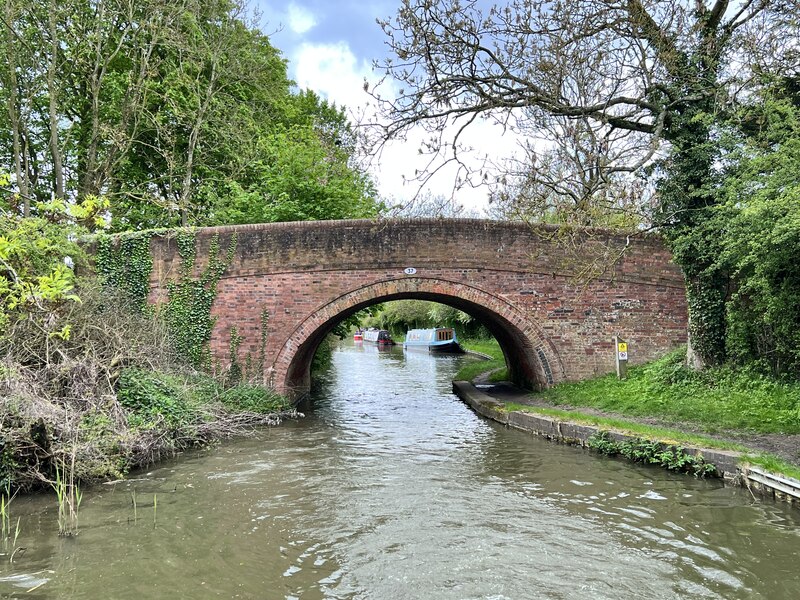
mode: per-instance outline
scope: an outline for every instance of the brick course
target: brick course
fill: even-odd
[[[319,342],[343,318],[370,304],[393,299],[416,298],[445,302],[471,314],[486,324],[504,348],[514,379],[537,387],[614,371],[613,335],[627,339],[631,364],[647,361],[686,341],[687,321],[683,277],[660,240],[654,236],[629,239],[607,231],[585,230],[566,237],[556,228],[478,220],[418,220],[404,221],[327,221],[207,228],[198,230],[198,272],[203,268],[212,236],[219,235],[223,250],[234,231],[238,238],[234,261],[221,279],[212,313],[218,318],[211,341],[212,353],[224,367],[228,359],[230,327],[236,326],[243,339],[239,354],[258,357],[261,337],[260,311],[269,311],[264,379],[279,391],[292,394],[308,387],[308,367]],[[151,301],[163,300],[167,281],[176,277],[179,260],[174,240],[154,236],[151,245],[155,263],[151,277]],[[417,270],[412,275],[403,272],[408,266]]]

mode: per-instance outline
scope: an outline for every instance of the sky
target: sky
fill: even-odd
[[[251,0],[260,14],[261,29],[269,36],[273,46],[281,50],[288,63],[289,75],[299,87],[312,89],[323,97],[356,112],[367,104],[368,97],[363,88],[365,79],[374,84],[380,75],[373,71],[373,61],[387,57],[386,38],[376,20],[394,16],[401,2],[397,0]],[[404,177],[411,178],[422,165],[417,149],[422,138],[422,132],[412,132],[407,142],[391,144],[382,154],[379,163],[372,168],[381,195],[403,203],[419,191],[419,183],[404,183]],[[480,148],[479,153],[495,156],[509,147],[510,141],[503,137],[500,128],[480,123],[471,133],[467,141]],[[454,200],[468,211],[482,213],[487,205],[487,189],[481,188],[458,191]],[[451,169],[440,172],[423,190],[433,194],[451,196],[456,172]]]

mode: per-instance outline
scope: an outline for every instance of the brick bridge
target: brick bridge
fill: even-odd
[[[425,220],[395,221],[327,221],[217,227],[197,230],[198,257],[207,257],[212,237],[218,236],[224,250],[235,232],[237,239],[234,258],[219,283],[212,314],[218,317],[211,341],[212,354],[224,365],[229,361],[231,328],[235,326],[243,339],[239,352],[242,365],[248,352],[256,364],[263,353],[264,379],[278,391],[292,395],[308,388],[310,363],[319,344],[339,321],[365,307],[381,301],[413,298],[440,302],[464,311],[481,321],[500,343],[514,381],[537,387],[614,371],[613,336],[618,334],[629,342],[630,362],[636,364],[653,358],[686,341],[687,314],[682,275],[657,237],[630,239],[605,231],[581,231],[567,236],[552,227],[473,220]],[[151,300],[163,298],[167,281],[177,278],[179,259],[174,239],[153,237],[151,249],[155,260],[151,278]],[[266,331],[262,332],[262,315],[268,315]]]

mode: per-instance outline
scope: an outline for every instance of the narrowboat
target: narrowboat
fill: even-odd
[[[389,346],[395,344],[387,330],[381,330],[374,328],[369,328],[363,332],[363,341],[376,344],[380,346]]]
[[[354,333],[353,338],[354,342],[362,342],[363,340],[363,333],[361,329],[359,327]]]
[[[415,349],[426,350],[430,352],[439,352],[462,353],[463,350],[458,343],[455,329],[447,327],[448,328],[413,329],[408,331],[403,345],[405,349]]]

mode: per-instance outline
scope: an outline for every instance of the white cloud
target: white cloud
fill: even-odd
[[[289,27],[295,34],[303,34],[310,30],[317,24],[317,20],[313,13],[304,7],[294,3],[290,3],[287,10],[287,18]]]
[[[364,61],[359,62],[346,43],[342,41],[334,44],[302,44],[297,50],[291,61],[294,66],[294,78],[300,88],[310,88],[337,104],[355,108],[363,105],[369,100],[363,89],[364,77],[372,78],[371,66]]]
[[[302,44],[291,59],[294,69],[294,79],[301,88],[309,88],[340,106],[346,106],[354,114],[370,110],[368,106],[370,98],[363,88],[365,79],[373,86],[378,80],[369,63],[357,59],[346,42],[342,41],[334,44]],[[417,152],[428,135],[419,128],[409,132],[407,139],[393,142],[385,147],[373,169],[381,196],[403,202],[414,196],[419,189],[419,183],[415,181],[416,171],[425,169],[427,160]],[[471,168],[477,168],[485,158],[497,160],[512,154],[516,147],[516,139],[513,135],[505,134],[500,126],[486,121],[475,121],[462,135],[461,143],[472,147],[475,151],[463,159]],[[446,165],[422,189],[436,195],[451,196],[458,173],[457,165]],[[466,186],[455,193],[455,200],[469,210],[481,212],[488,206],[488,189],[484,186],[476,188]],[[389,83],[381,85],[381,93],[385,95],[393,93]],[[451,128],[447,133],[452,137],[457,129]]]

